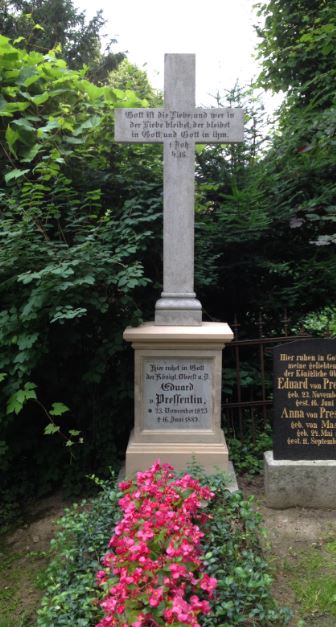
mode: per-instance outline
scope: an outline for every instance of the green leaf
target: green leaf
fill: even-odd
[[[11,413],[19,414],[23,407],[26,401],[30,399],[36,399],[36,394],[34,390],[37,387],[34,383],[27,382],[22,389],[17,390],[14,394],[12,394],[7,403],[6,410],[7,415]]]
[[[10,397],[6,407],[6,413],[9,414],[13,413],[17,414],[21,411],[22,407],[22,403],[18,402],[17,397],[16,399],[16,394],[15,394]]]
[[[34,132],[35,130],[34,126],[25,118],[21,118],[16,120],[12,123],[13,125],[14,123],[15,127],[19,127],[19,131],[20,133],[20,128],[24,129],[26,131],[30,132]]]
[[[69,434],[74,437],[79,435],[81,432],[78,430],[69,430]]]
[[[8,144],[9,148],[13,154],[15,154],[14,149],[14,145],[19,137],[19,135],[17,131],[13,129],[9,124],[8,126],[5,133],[5,138]]]
[[[70,410],[65,404],[57,402],[56,402],[52,404],[52,409],[49,411],[50,415],[55,416],[59,416],[65,413]]]
[[[70,306],[67,306],[59,310],[51,316],[50,322],[53,323],[58,321],[62,324],[64,320],[70,320],[75,318],[79,318],[87,314],[87,308],[80,308],[74,309]]]
[[[20,350],[23,350],[31,348],[38,338],[39,337],[38,333],[34,333],[32,334],[23,334],[17,337],[17,343],[19,347]],[[34,384],[30,384],[34,386],[35,388]],[[29,385],[27,383],[26,386]],[[28,388],[31,389],[33,388]]]
[[[101,122],[101,117],[96,115],[89,118],[74,130],[73,135],[77,136],[77,135],[81,134],[84,130],[91,129],[97,127]]]
[[[32,102],[36,105],[38,106],[42,104],[48,100],[49,98],[49,94],[50,93],[46,92],[42,94],[38,94],[35,96],[31,97]]]
[[[3,96],[4,95],[0,95],[0,112],[4,112],[6,110],[8,102],[7,104],[7,102]]]
[[[46,125],[38,129],[38,136],[41,137],[45,134],[50,132],[52,130],[59,128],[60,124],[58,120],[54,119],[50,119]]]
[[[22,111],[26,110],[29,106],[29,103],[25,102],[8,102],[6,107],[7,111],[13,113],[13,112]]]
[[[31,390],[29,390],[25,392],[25,396],[24,399],[25,401],[31,399],[33,400],[37,398],[36,395],[35,391]]]
[[[34,73],[25,78],[22,84],[26,87],[28,87],[40,80],[40,76],[34,69]]]
[[[25,163],[29,163],[36,157],[40,150],[41,150],[42,146],[36,143],[24,154],[24,158],[20,160]]]
[[[32,390],[37,388],[37,385],[36,384],[31,382],[27,382],[24,387],[25,390]]]
[[[44,434],[47,435],[52,435],[60,431],[60,426],[56,425],[53,423],[49,423],[44,429]]]
[[[11,40],[7,37],[3,35],[0,35],[0,47],[4,49],[9,48],[11,48],[10,41]]]
[[[10,182],[11,180],[15,180],[22,177],[23,176],[31,170],[27,169],[23,169],[25,170],[19,169],[15,169],[5,175],[4,178],[6,183]]]

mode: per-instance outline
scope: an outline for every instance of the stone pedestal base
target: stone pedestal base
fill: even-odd
[[[182,295],[178,295],[162,293],[161,298],[156,302],[155,309],[155,324],[162,326],[172,325],[175,326],[198,326],[202,324],[202,308],[201,304],[196,298],[196,293]]]
[[[326,509],[336,508],[336,460],[274,460],[272,451],[267,451],[264,455],[265,487],[266,503],[269,508],[284,509],[295,506]]]
[[[169,463],[179,472],[187,469],[194,459],[204,470],[206,474],[212,474],[218,471],[223,471],[228,472],[228,449],[222,432],[221,437],[221,441],[217,443],[190,443],[186,442],[182,443],[140,443],[135,441],[133,432],[132,432],[126,452],[126,472],[127,476],[131,476],[140,470],[146,470],[152,463],[158,459],[163,463]]]
[[[234,336],[226,323],[203,323],[198,326],[162,326],[151,323],[146,323],[136,328],[127,328],[124,333],[124,339],[131,342],[135,352],[134,419],[134,427],[126,453],[126,476],[132,476],[135,472],[146,469],[156,460],[172,464],[177,471],[185,470],[194,460],[209,474],[219,470],[227,472],[229,467],[228,452],[223,432],[220,425],[221,419],[221,391],[222,349]]]
[[[229,461],[227,470],[224,473],[224,480],[225,488],[231,493],[239,491],[239,488],[234,468],[232,462]],[[118,476],[118,481],[125,481],[125,465],[123,465],[120,470]],[[184,470],[185,468],[181,469]]]

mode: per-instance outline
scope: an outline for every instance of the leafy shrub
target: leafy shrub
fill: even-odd
[[[209,574],[217,579],[218,583],[216,599],[210,614],[201,618],[200,625],[208,627],[230,627],[236,625],[247,625],[265,627],[280,627],[289,623],[291,614],[288,609],[278,607],[271,594],[272,579],[269,573],[268,566],[263,557],[258,538],[260,531],[261,516],[252,509],[252,498],[245,502],[241,492],[231,493],[223,489],[222,477],[209,477],[208,486],[217,494],[209,506],[209,513],[214,517],[206,529],[204,546],[205,554],[205,564]]]
[[[57,483],[80,491],[86,472],[101,472],[110,464],[117,466],[128,438],[132,411],[131,352],[123,345],[122,333],[126,325],[138,324],[150,305],[151,290],[141,296],[141,288],[155,279],[161,239],[156,233],[161,199],[161,164],[157,147],[121,147],[113,144],[114,106],[140,106],[144,103],[133,92],[95,86],[85,79],[84,71],[71,71],[53,50],[47,55],[23,50],[0,35],[0,163],[2,167],[0,177],[0,371],[1,391],[0,422],[1,433],[0,450],[1,490],[7,493],[14,489],[17,496],[47,492]],[[66,435],[67,449],[54,443],[51,428],[43,436],[52,404],[63,402],[70,410],[58,419],[60,430]],[[74,446],[70,431],[83,437],[84,446]],[[72,464],[67,464],[70,450]]]
[[[107,542],[120,515],[118,504],[120,493],[114,486],[114,482],[100,481],[101,491],[98,497],[89,502],[83,500],[80,505],[74,504],[58,522],[59,529],[51,543],[52,560],[47,570],[45,580],[46,594],[39,609],[37,623],[38,627],[44,627],[69,625],[88,626],[98,621],[101,613],[96,604],[97,591],[95,587],[95,573],[100,567],[100,559],[105,550]]]
[[[204,527],[205,535],[203,546],[207,573],[218,580],[218,595],[213,605],[211,614],[200,619],[200,624],[206,627],[244,625],[267,627],[280,627],[289,623],[289,612],[278,608],[271,595],[271,579],[259,545],[260,517],[239,492],[232,494],[226,491],[222,475],[206,478],[200,472],[196,474],[203,484],[215,492],[215,497],[207,510],[212,517]],[[95,573],[100,568],[99,559],[104,553],[113,528],[120,516],[118,501],[121,495],[112,483],[102,482],[102,493],[92,503],[91,509],[76,507],[68,511],[60,522],[60,528],[53,543],[53,558],[45,577],[46,594],[38,614],[37,627],[72,625],[91,627],[102,617],[95,600],[99,592],[95,585]]]
[[[320,336],[324,336],[329,335],[335,338],[336,334],[336,310],[335,306],[327,306],[319,311],[313,312],[304,317],[302,324],[305,330],[314,335]]]
[[[260,474],[263,469],[263,455],[265,451],[272,449],[272,430],[270,425],[265,425],[264,430],[256,435],[254,442],[248,430],[246,432],[243,443],[237,438],[228,436],[227,440],[230,453],[230,460],[232,461],[236,471],[241,474],[245,474],[252,476]]]

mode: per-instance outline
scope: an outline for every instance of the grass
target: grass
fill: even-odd
[[[10,547],[1,546],[0,549],[1,556],[0,561],[0,627],[27,627],[35,624],[36,606],[42,596],[41,585],[42,574],[47,562],[46,557],[44,553],[37,553],[13,552]]]
[[[320,625],[324,627],[333,627],[336,623],[336,573],[335,569],[336,547],[336,540],[329,537],[320,543],[289,556],[284,563],[283,568],[287,583],[294,593],[297,612],[300,618],[299,625]]]

